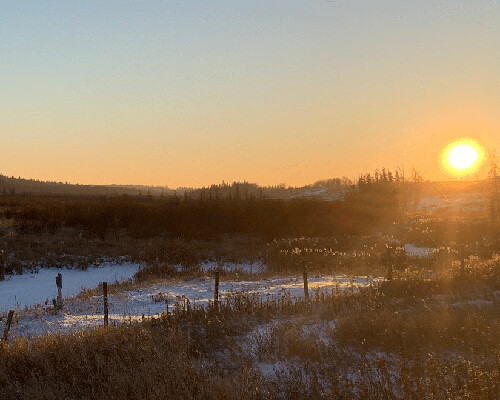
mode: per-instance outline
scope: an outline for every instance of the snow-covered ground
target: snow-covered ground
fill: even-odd
[[[431,196],[421,199],[418,207],[423,210],[431,211],[442,210],[449,210],[455,212],[459,212],[460,210],[467,211],[476,211],[488,208],[487,207],[488,201],[486,197],[479,193],[460,193],[453,195]]]
[[[50,304],[57,295],[57,289],[55,279],[59,272],[62,274],[62,280],[63,286],[62,291],[63,297],[72,297],[81,292],[83,288],[94,288],[104,281],[111,283],[123,281],[131,278],[140,268],[140,264],[128,263],[122,263],[118,264],[106,263],[96,267],[90,267],[86,270],[58,268],[40,269],[20,275],[8,275],[5,281],[0,281],[0,314],[11,309],[18,310],[48,301]]]
[[[184,303],[187,298],[192,306],[207,306],[214,296],[214,279],[207,277],[202,277],[186,281],[165,281],[110,295],[109,300],[109,315],[110,323],[121,323],[140,319],[165,313],[168,304],[170,311],[176,303]],[[67,299],[61,312],[54,314],[42,306],[37,306],[31,309],[17,312],[11,330],[13,336],[30,336],[55,332],[65,332],[78,330],[83,328],[100,326],[103,322],[103,300],[101,296],[93,296],[88,298]],[[256,280],[234,281],[220,281],[219,294],[222,301],[233,294],[244,293],[258,296],[265,300],[285,296],[293,298],[299,298],[304,296],[303,279],[290,276]],[[308,279],[309,295],[313,296],[314,290],[355,290],[360,287],[380,282],[383,278],[336,276],[312,276]]]
[[[159,283],[122,293],[127,299],[128,310],[135,306],[136,316],[144,313],[153,315],[164,312],[166,308],[166,300],[171,305],[181,298],[188,298],[192,305],[199,305],[206,306],[214,297],[214,279],[207,277],[202,277],[182,282],[169,282]],[[294,298],[304,297],[303,279],[295,277],[288,276],[286,277],[275,277],[258,280],[234,281],[221,281],[219,287],[219,293],[222,299],[226,296],[239,293],[256,294],[264,298],[280,297],[286,294]],[[367,286],[371,283],[377,283],[385,278],[356,277],[352,279],[344,275],[338,276],[327,275],[308,278],[308,286],[312,296],[313,291],[318,288],[322,290],[330,290],[334,289],[345,290],[351,288],[355,289],[361,286]],[[155,301],[162,298],[161,302]]]

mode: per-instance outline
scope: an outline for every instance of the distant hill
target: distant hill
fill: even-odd
[[[12,195],[16,194],[33,195],[63,195],[86,196],[107,196],[130,195],[134,196],[141,195],[153,195],[157,196],[166,195],[172,195],[175,191],[166,187],[158,187],[135,185],[84,185],[45,181],[36,180],[11,177],[0,175],[0,194],[7,194]]]
[[[197,188],[183,187],[172,189],[166,186],[126,185],[83,185],[9,177],[0,174],[0,195],[10,195],[14,194],[29,195],[86,196],[119,196],[123,195],[138,196],[151,196],[155,197],[168,196],[209,199],[238,199],[264,198],[271,199],[309,199],[321,201],[342,200],[345,194],[354,184],[351,180],[344,178],[336,178],[318,181],[312,184],[300,187],[291,187],[284,184],[272,186],[262,186],[244,181],[238,182],[215,184],[207,187]],[[487,190],[488,185],[487,181],[428,181],[420,183],[421,198],[443,198],[459,194],[475,195],[484,194]]]
[[[252,198],[289,199],[301,198],[321,200],[334,200],[342,198],[344,193],[352,182],[345,178],[341,179],[337,178],[319,181],[313,184],[300,187],[288,187],[284,184],[273,186],[262,186],[244,181],[239,182],[215,184],[208,187],[196,188],[183,187],[172,189],[165,186],[127,185],[83,185],[10,177],[0,175],[0,195],[48,195],[89,196],[113,196],[128,195],[132,196],[147,195],[156,197],[163,196],[174,196],[194,198],[233,198],[248,199]]]

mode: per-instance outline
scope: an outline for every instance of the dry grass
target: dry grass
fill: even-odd
[[[41,338],[32,343],[20,341],[4,350],[2,354],[2,366],[0,376],[0,398],[39,399],[60,399],[67,398],[90,399],[161,398],[211,398],[212,390],[205,377],[200,372],[191,354],[189,338],[182,332],[171,328],[166,329],[137,326],[127,326],[106,331],[102,330],[71,335],[52,336]]]
[[[8,224],[0,216],[0,249],[3,253],[6,274],[20,273],[24,270],[29,270],[39,266],[44,267],[73,267],[81,269],[107,261],[124,261],[142,262],[152,266],[181,264],[188,269],[195,269],[200,262],[208,260],[241,261],[254,261],[262,259],[266,244],[256,238],[242,236],[224,237],[217,240],[190,240],[174,239],[162,236],[146,239],[134,238],[123,232],[111,232],[104,238],[90,236],[83,231],[71,228],[61,228],[51,232],[41,232],[23,233]]]
[[[499,261],[495,258],[487,262],[474,264],[465,278],[456,271],[439,273],[429,279],[418,275],[385,283],[382,287],[351,293],[318,295],[309,301],[286,298],[263,302],[255,295],[235,295],[220,304],[219,310],[194,308],[184,302],[173,308],[172,313],[155,320],[107,329],[89,330],[74,334],[45,336],[30,342],[22,339],[5,346],[0,356],[0,398],[29,399],[113,399],[136,398],[162,399],[167,398],[206,399],[307,399],[330,398],[391,399],[451,398],[456,399],[498,399],[500,392],[500,364]]]

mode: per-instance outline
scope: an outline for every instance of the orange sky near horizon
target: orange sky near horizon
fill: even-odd
[[[45,7],[30,1],[0,8],[6,19],[0,27],[0,76],[4,77],[0,94],[0,174],[84,184],[134,184],[200,187],[215,183],[247,180],[263,185],[285,184],[299,186],[323,179],[346,176],[354,179],[360,174],[383,168],[417,168],[430,180],[458,179],[441,166],[441,154],[450,142],[469,136],[488,150],[500,151],[500,27],[500,5],[492,1],[465,2],[403,1],[384,1],[376,5],[366,0],[333,7],[327,0],[306,4],[300,1],[247,3],[219,1],[190,7],[184,2],[132,2],[78,5],[50,0]],[[486,177],[486,164],[467,180]]]

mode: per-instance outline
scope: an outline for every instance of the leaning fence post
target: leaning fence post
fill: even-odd
[[[104,327],[107,328],[108,326],[108,291],[107,282],[103,282],[103,287],[104,307]]]
[[[308,284],[307,269],[307,265],[304,261],[303,268],[303,272],[304,290],[304,296],[307,301],[309,298]]]
[[[215,272],[215,278],[214,297],[214,304],[215,310],[218,310],[219,302],[219,277],[220,271],[218,267],[217,270]]]
[[[2,345],[6,342],[7,342],[8,336],[14,313],[13,309],[12,311],[11,309],[8,314],[7,321],[4,330],[3,336]]]

